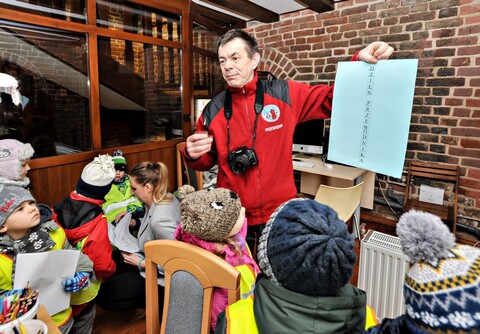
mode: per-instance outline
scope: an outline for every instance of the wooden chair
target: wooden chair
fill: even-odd
[[[168,333],[191,334],[210,334],[212,293],[215,287],[228,289],[228,303],[231,304],[240,299],[240,273],[235,268],[219,257],[199,247],[175,240],[155,240],[145,243],[146,287],[146,334]],[[165,290],[162,320],[160,329],[157,281],[157,265],[163,266],[165,276]]]
[[[411,161],[408,168],[405,192],[404,205],[403,211],[406,212],[412,209],[416,209],[434,214],[440,217],[449,227],[452,233],[456,234],[456,229],[458,205],[458,198],[459,178],[460,168],[456,165],[452,165],[436,163],[415,161]],[[433,181],[443,181],[453,184],[453,199],[448,201],[445,200],[443,205],[420,201],[418,198],[412,198],[413,180],[415,178],[424,179],[423,183]]]
[[[187,165],[183,156],[182,151],[186,144],[186,142],[181,142],[176,145],[176,154],[177,176],[177,188],[185,184],[189,184],[197,190],[202,189],[203,187],[203,173],[192,169]],[[186,180],[186,182],[183,181]]]
[[[355,214],[356,209],[359,207],[361,199],[363,184],[363,182],[351,187],[339,188],[321,184],[318,189],[314,199],[318,202],[331,207],[336,211],[340,219],[347,223],[353,216],[353,222],[357,237],[360,239],[359,218]]]

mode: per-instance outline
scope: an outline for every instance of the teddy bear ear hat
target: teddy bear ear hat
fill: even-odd
[[[181,224],[184,231],[201,239],[209,241],[223,242],[227,238],[237,221],[241,211],[241,203],[240,199],[236,193],[228,189],[222,188],[207,188],[187,194],[181,201]]]

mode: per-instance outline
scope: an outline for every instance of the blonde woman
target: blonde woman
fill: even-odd
[[[145,206],[145,214],[141,221],[137,236],[141,253],[130,253],[119,251],[113,251],[113,257],[117,265],[117,271],[113,278],[103,283],[97,302],[103,308],[114,311],[122,311],[145,306],[145,283],[144,276],[145,260],[143,255],[144,251],[144,246],[147,241],[161,239],[173,239],[175,230],[180,221],[180,207],[179,202],[175,196],[168,192],[168,169],[164,163],[144,161],[135,165],[130,172],[131,191]],[[160,305],[163,305],[163,291],[164,281],[163,272],[159,270],[159,293]]]

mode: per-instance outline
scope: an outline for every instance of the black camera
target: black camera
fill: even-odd
[[[230,168],[234,173],[239,174],[243,174],[250,166],[254,166],[258,164],[258,160],[255,151],[244,146],[242,146],[237,149],[231,152],[228,157],[228,161]]]

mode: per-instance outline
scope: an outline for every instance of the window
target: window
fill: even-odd
[[[99,51],[100,105],[102,131],[102,148],[130,145],[154,141],[166,140],[182,136],[182,128],[181,77],[180,50],[177,49],[118,39],[99,38],[99,50],[115,50],[115,54]]]
[[[18,82],[18,89],[22,97],[20,105],[16,106],[8,94],[2,92],[2,101],[0,105],[0,138],[12,138],[31,143],[35,150],[37,157],[56,155],[71,150],[78,151],[91,150],[90,136],[89,97],[86,54],[86,35],[5,21],[0,21],[0,42],[3,46],[0,50],[0,72],[13,76]]]
[[[0,1],[0,72],[13,76],[18,82],[18,88],[22,97],[22,104],[16,105],[5,91],[1,93],[0,113],[0,138],[12,138],[31,143],[36,152],[36,158],[177,138],[183,136],[183,119],[185,94],[192,95],[183,89],[184,57],[182,38],[182,14],[184,1],[172,1],[168,6],[170,13],[159,9],[160,4],[153,4],[149,7],[122,0],[91,0],[81,1],[75,0],[59,1],[35,2],[14,1],[7,4]],[[22,11],[21,21],[12,20],[9,10]],[[90,21],[86,15],[90,12],[96,13],[95,19]],[[86,11],[89,4],[97,5],[94,11]]]
[[[210,99],[226,88],[226,84],[221,75],[221,72],[218,61],[218,57],[216,51],[216,45],[219,35],[198,24],[194,23],[193,35],[194,55],[193,67],[194,75],[194,95],[195,99]]]

